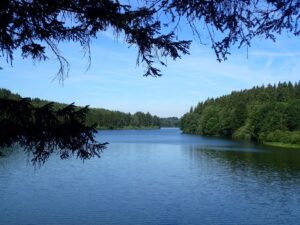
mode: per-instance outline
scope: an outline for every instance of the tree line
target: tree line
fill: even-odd
[[[176,117],[161,118],[155,115],[151,115],[148,111],[147,113],[141,112],[137,112],[133,114],[99,108],[90,108],[87,112],[86,119],[85,123],[90,126],[95,124],[97,129],[144,129],[166,127],[179,127],[179,119]],[[6,89],[0,89],[0,98],[18,100],[23,99],[19,94],[15,94],[10,91]],[[34,107],[41,107],[45,105],[51,103],[46,100],[42,100],[38,98],[31,98],[30,101]],[[67,104],[65,104],[54,102],[52,107],[57,110],[67,106]]]
[[[213,99],[208,99],[204,102],[200,102],[181,118],[181,128],[184,132],[189,133],[211,136],[218,136],[229,137],[241,140],[247,140],[264,143],[277,143],[295,145],[300,145],[300,82],[293,84],[290,82],[283,82],[276,85],[258,86],[248,90],[235,91],[230,94]]]

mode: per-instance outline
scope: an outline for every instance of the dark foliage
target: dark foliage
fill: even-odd
[[[276,41],[276,35],[286,32],[296,36],[300,34],[299,24],[300,20],[300,1],[296,0],[208,0],[204,1],[200,0],[166,0],[162,3],[167,12],[172,14],[174,19],[186,17],[191,27],[197,36],[201,36],[199,27],[202,23],[208,33],[214,50],[219,61],[226,58],[232,45],[237,44],[239,47],[244,46],[250,47],[252,38],[260,37]]]
[[[29,99],[25,99],[15,100],[0,98],[0,108],[1,112],[0,119],[0,148],[13,146],[17,144],[24,148],[33,157],[31,161],[35,164],[43,164],[49,157],[53,153],[57,152],[62,160],[74,155],[83,160],[88,159],[95,156],[100,157],[101,150],[105,149],[107,143],[98,143],[94,138],[95,131],[95,126],[89,126],[85,125],[86,116],[88,112],[88,107],[78,109],[72,104],[57,110],[55,110],[52,102],[41,107],[34,107],[32,103]]]
[[[0,50],[8,62],[12,62],[14,52],[20,48],[23,57],[31,57],[38,60],[47,60],[46,46],[56,55],[60,65],[58,75],[62,80],[68,72],[69,65],[57,47],[58,43],[65,41],[72,41],[80,43],[83,48],[89,52],[89,45],[92,38],[96,38],[97,33],[112,29],[117,36],[121,33],[128,45],[135,45],[138,50],[138,63],[145,63],[147,67],[144,75],[161,76],[160,70],[154,64],[158,62],[165,65],[161,58],[168,57],[175,59],[180,58],[180,54],[188,54],[190,41],[178,41],[178,26],[181,20],[187,21],[195,35],[201,38],[204,34],[209,36],[213,48],[219,61],[225,59],[230,52],[230,47],[235,44],[239,46],[250,46],[252,38],[259,37],[275,40],[277,35],[286,32],[298,36],[300,32],[299,28],[300,10],[300,2],[296,0],[205,0],[146,0],[125,4],[123,4],[116,0],[53,0],[49,1],[43,0],[1,0],[0,5]]]
[[[168,117],[166,118],[160,118],[160,123],[161,127],[179,127],[180,123],[180,122],[179,118],[175,117]]]
[[[159,117],[151,115],[150,113],[137,112],[133,114],[129,113],[126,113],[118,111],[113,111],[102,109],[98,109],[92,108],[87,116],[87,124],[96,124],[98,129],[138,129],[159,128],[161,125]]]
[[[204,135],[232,137],[238,139],[250,140],[262,142],[277,142],[295,144],[300,144],[300,83],[293,84],[291,83],[280,83],[277,85],[264,87],[255,87],[249,90],[245,90],[238,92],[233,92],[229,95],[214,99],[209,99],[204,102],[200,102],[193,110],[183,116],[181,120],[181,127],[184,132]]]
[[[160,118],[156,116],[149,113],[137,112],[133,114],[116,111],[108,110],[100,108],[89,108],[84,122],[88,126],[92,126],[96,125],[96,129],[126,129],[155,128],[159,128],[164,121],[170,118]],[[6,89],[0,89],[0,98],[16,100],[21,100],[22,98],[20,95],[12,93],[12,92]],[[34,107],[43,107],[51,102],[37,98],[30,99],[31,103]],[[56,102],[52,102],[53,110],[58,110],[66,107],[68,105]],[[172,118],[175,120],[178,122],[178,118]],[[80,110],[80,106],[75,109]]]
[[[89,51],[90,39],[96,37],[97,32],[104,31],[111,27],[117,34],[121,32],[125,35],[125,39],[128,44],[137,46],[138,50],[138,62],[145,62],[147,66],[145,75],[159,76],[161,72],[153,66],[155,55],[159,55],[164,57],[169,56],[174,59],[179,58],[181,53],[186,54],[190,41],[177,41],[174,33],[161,34],[161,22],[156,18],[154,9],[145,7],[135,9],[131,6],[122,4],[118,1],[104,0],[50,0],[52,1],[38,0],[29,1],[23,0],[3,0],[0,4],[0,49],[9,62],[12,62],[14,50],[21,49],[23,57],[31,57],[34,59],[43,60],[47,59],[46,52],[46,46],[50,48],[55,54],[60,64],[59,77],[63,80],[65,74],[68,70],[69,65],[67,61],[60,53],[56,45],[63,41],[72,41],[79,42],[85,50]]]

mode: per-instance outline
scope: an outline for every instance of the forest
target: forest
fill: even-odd
[[[177,117],[161,118],[157,116],[142,112],[137,112],[133,114],[99,108],[89,108],[86,117],[86,125],[90,126],[95,124],[97,129],[157,129],[161,127],[179,127],[179,120]],[[10,90],[4,89],[0,89],[0,98],[3,99],[19,100],[22,99],[21,95],[12,93]],[[44,100],[37,98],[27,98],[31,104],[35,107],[39,108],[46,105],[50,103],[50,101]],[[56,110],[66,107],[68,105],[62,103],[54,102],[52,107]],[[1,110],[0,113],[1,116]]]
[[[210,98],[203,102],[200,102],[181,118],[181,129],[186,133],[197,134],[207,136],[215,136],[228,137],[239,140],[247,140],[276,146],[289,147],[300,147],[300,82],[293,84],[289,82],[278,83],[278,84],[256,87],[248,90],[234,91],[230,94],[216,98]]]

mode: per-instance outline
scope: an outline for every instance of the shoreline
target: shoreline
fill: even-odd
[[[231,137],[226,137],[217,135],[213,135],[209,136],[197,134],[196,133],[182,132],[185,134],[195,135],[199,136],[208,137],[217,138],[228,139],[236,141],[244,141],[259,145],[260,144],[267,146],[273,147],[277,147],[283,149],[299,149],[300,151],[300,144],[294,144],[278,142],[258,142],[247,140],[240,139],[236,139]]]
[[[298,144],[290,144],[278,142],[263,142],[263,145],[269,146],[282,148],[282,149],[286,148],[299,149],[300,151],[300,145]]]

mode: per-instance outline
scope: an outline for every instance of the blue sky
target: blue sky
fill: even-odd
[[[129,47],[121,40],[117,41],[109,31],[98,36],[91,44],[92,60],[91,68],[87,71],[88,59],[83,57],[83,52],[79,45],[72,43],[66,43],[60,46],[61,51],[70,63],[71,67],[69,76],[62,86],[58,81],[53,79],[58,69],[58,64],[53,56],[46,62],[34,62],[29,59],[22,59],[17,53],[12,67],[1,60],[2,69],[0,73],[0,87],[9,89],[20,94],[25,97],[38,97],[44,99],[66,103],[74,102],[78,105],[88,105],[96,107],[133,113],[137,111],[149,112],[163,117],[172,116],[182,116],[193,105],[210,97],[215,97],[227,94],[234,90],[246,89],[258,85],[287,81],[298,82],[300,78],[300,50],[299,39],[285,35],[281,36],[275,44],[269,40],[258,39],[253,42],[251,47],[248,51],[244,48],[240,49],[233,49],[227,61],[221,63],[217,62],[213,51],[209,45],[201,45],[196,39],[192,44],[190,54],[177,61],[167,60],[168,66],[162,70],[163,76],[158,78],[148,77],[143,77],[143,66],[136,66],[137,50],[133,47]]]

